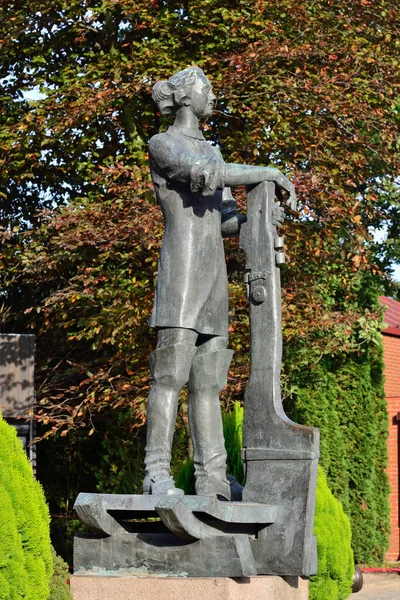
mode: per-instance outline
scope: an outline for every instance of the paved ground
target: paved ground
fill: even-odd
[[[363,573],[364,583],[363,589],[359,592],[351,595],[349,600],[400,600],[400,575],[392,573]]]

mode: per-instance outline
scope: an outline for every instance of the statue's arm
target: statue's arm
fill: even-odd
[[[296,208],[296,195],[294,186],[277,168],[269,167],[260,167],[256,166],[225,163],[225,175],[224,177],[225,185],[231,187],[242,185],[252,185],[267,181],[275,182],[280,189],[285,191],[288,196],[287,203],[293,210]]]
[[[247,221],[247,216],[239,214],[231,189],[228,185],[249,185],[263,181],[274,181],[279,186],[288,191],[289,200],[288,204],[295,209],[295,204],[290,197],[290,191],[294,192],[294,188],[290,182],[286,179],[278,169],[272,168],[260,167],[232,164],[225,164],[225,172],[228,176],[224,178],[225,186],[223,192],[222,210],[221,211],[222,234],[226,237],[230,237],[237,236],[240,231],[241,225]],[[278,227],[283,223],[285,216],[284,209],[279,202],[274,204],[271,216],[273,225]],[[223,160],[220,150],[217,147],[215,150],[219,157]]]
[[[239,213],[236,204],[236,202],[232,195],[230,188],[224,188],[221,215],[221,230],[224,237],[236,237],[240,232],[240,228],[247,220],[247,216]],[[275,202],[271,214],[272,223],[275,227],[279,227],[283,224],[285,217],[284,209],[279,202]]]
[[[179,143],[173,136],[166,134],[158,134],[149,140],[149,151],[150,157],[153,162],[164,174],[167,179],[190,184],[191,191],[196,192],[201,191],[204,196],[211,196],[215,194],[216,189],[223,189],[224,185],[224,162],[219,156],[197,155],[190,152]]]
[[[199,157],[189,152],[179,144],[175,138],[166,134],[157,134],[150,139],[149,144],[149,154],[152,160],[158,168],[165,174],[168,179],[185,183],[190,181],[190,173],[193,166]]]

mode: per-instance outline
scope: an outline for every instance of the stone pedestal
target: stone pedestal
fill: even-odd
[[[229,578],[191,578],[131,577],[71,576],[71,589],[75,600],[153,600],[157,598],[164,600],[179,600],[189,598],[193,600],[309,600],[309,584],[307,578],[295,577],[261,576],[235,579]]]

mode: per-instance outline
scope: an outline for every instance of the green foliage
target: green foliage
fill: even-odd
[[[47,438],[38,444],[37,449],[38,454],[37,467],[38,478],[44,485],[52,516],[52,540],[57,553],[63,556],[70,565],[73,561],[72,550],[73,535],[83,529],[72,508],[79,491],[91,490],[101,493],[141,493],[143,476],[143,460],[145,428],[131,428],[132,418],[129,411],[121,408],[117,411],[104,408],[96,422],[97,431],[89,437],[84,429],[75,430],[65,437],[58,435]],[[39,427],[38,434],[42,434]]]
[[[371,348],[367,356],[347,356],[320,363],[312,369],[311,373],[298,378],[298,387],[294,395],[296,405],[292,416],[294,420],[319,427],[321,431],[321,464],[326,472],[330,488],[343,505],[351,521],[353,536],[352,540],[356,563],[379,564],[384,561],[387,545],[389,527],[388,484],[385,468],[387,463],[387,414],[383,384],[381,346]]]
[[[223,427],[225,442],[225,446],[227,453],[227,472],[234,477],[242,486],[244,483],[244,477],[243,462],[241,457],[242,441],[242,434],[244,411],[239,402],[234,402],[232,411],[222,413]],[[193,460],[189,459],[184,461],[177,470],[175,477],[175,482],[177,486],[185,491],[185,494],[194,494],[195,490],[194,467]]]
[[[144,429],[131,428],[132,416],[129,410],[120,409],[115,415],[106,410],[103,416],[105,422],[99,422],[98,431],[102,430],[105,434],[97,449],[96,462],[92,466],[92,472],[97,481],[96,488],[99,493],[108,493],[111,488],[115,494],[142,493],[142,488],[144,461]],[[119,439],[119,444],[115,443],[115,439]],[[107,415],[112,417],[107,420]]]
[[[45,600],[49,594],[49,582],[53,568],[50,548],[49,525],[49,514],[41,486],[34,478],[28,459],[16,435],[15,429],[7,424],[0,415],[0,500],[1,504],[0,521],[0,600],[19,600],[24,597],[33,600]]]
[[[175,482],[177,487],[184,490],[185,494],[195,494],[194,464],[192,459],[187,459],[181,466],[177,472],[175,478]]]
[[[16,518],[13,510],[12,503],[9,492],[5,488],[3,481],[1,481],[0,490],[0,498],[2,509],[0,512],[0,544],[1,548],[0,555],[0,599],[5,600],[18,597],[19,594],[25,593],[28,583],[28,577],[23,565],[24,561],[24,555],[20,535],[18,531]]]
[[[153,201],[146,156],[146,142],[164,123],[150,100],[153,81],[193,62],[202,66],[210,77],[219,98],[218,109],[205,127],[208,137],[221,145],[226,161],[278,165],[295,179],[300,208],[284,227],[290,258],[284,274],[284,327],[286,346],[297,364],[307,366],[323,355],[354,349],[374,336],[368,324],[377,324],[380,316],[359,296],[384,282],[375,263],[388,268],[391,244],[371,244],[370,228],[390,224],[390,239],[396,240],[397,207],[393,182],[399,170],[398,137],[399,104],[393,86],[399,63],[395,49],[397,1],[378,0],[373,7],[360,1],[297,3],[286,0],[235,2],[208,0],[195,7],[184,2],[85,0],[47,3],[37,1],[1,4],[0,36],[2,51],[0,78],[5,91],[0,102],[0,153],[1,235],[6,246],[0,262],[7,330],[31,328],[37,333],[39,396],[43,419],[51,431],[97,426],[97,414],[105,406],[131,406],[133,426],[142,424],[148,383],[146,355],[152,340],[145,327],[151,308],[154,272],[161,233],[161,216]],[[230,286],[238,317],[231,325],[233,346],[242,352],[245,323],[243,288],[233,274]],[[246,360],[238,356],[230,390],[233,400],[242,398]],[[21,94],[38,87],[43,97],[36,100],[21,100]],[[234,241],[228,245],[229,258],[244,266]],[[39,207],[53,209],[45,214],[36,212]]]
[[[328,486],[325,473],[320,466],[318,472],[314,532],[317,537],[318,559],[318,574],[310,578],[310,600],[346,600],[351,593],[354,566],[353,553],[351,547],[351,533],[350,522],[339,500],[334,497]]]
[[[50,581],[50,591],[49,600],[74,600],[67,581],[69,574],[68,566],[61,557],[57,555],[53,548],[52,549],[53,567],[54,565],[53,575]]]
[[[244,484],[244,476],[243,461],[241,455],[244,411],[239,402],[234,402],[231,412],[223,412],[223,428],[225,441],[225,445],[227,453],[227,472],[231,475],[242,485]]]

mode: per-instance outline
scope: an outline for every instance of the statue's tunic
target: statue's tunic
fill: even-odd
[[[228,294],[227,275],[221,231],[221,213],[226,206],[228,212],[232,211],[232,197],[223,203],[224,171],[224,162],[218,149],[208,144],[199,130],[179,130],[171,126],[167,132],[155,135],[149,142],[149,156],[151,173],[158,201],[163,211],[165,230],[158,266],[158,275],[153,312],[149,322],[150,327],[175,327],[192,329],[202,334],[227,336],[228,327]]]

